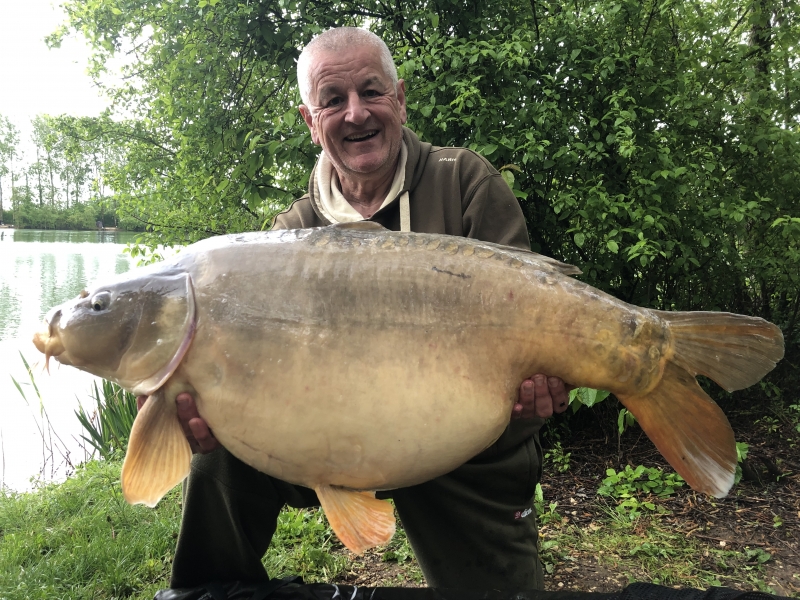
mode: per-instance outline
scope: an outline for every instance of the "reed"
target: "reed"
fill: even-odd
[[[112,455],[125,451],[130,435],[131,429],[137,413],[136,396],[112,382],[102,380],[101,387],[94,383],[94,391],[91,395],[95,403],[96,408],[90,414],[85,411],[82,406],[75,412],[87,435],[80,436],[104,459],[109,459]]]

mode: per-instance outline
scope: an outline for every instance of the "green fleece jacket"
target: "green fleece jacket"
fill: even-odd
[[[527,249],[531,249],[526,224],[518,202],[506,183],[488,161],[474,152],[463,148],[442,148],[423,142],[410,130],[403,127],[403,136],[408,152],[404,185],[396,198],[370,218],[390,230],[400,231],[399,196],[408,190],[410,203],[411,231],[423,233],[438,233],[472,238]],[[331,225],[330,221],[323,216],[314,187],[316,166],[310,177],[309,193],[297,200],[285,211],[277,216],[273,225],[274,229],[304,228]]]
[[[411,231],[422,233],[435,233],[466,237],[530,250],[530,243],[525,220],[517,199],[497,170],[483,157],[468,149],[452,147],[439,147],[423,142],[409,129],[404,127],[403,136],[408,152],[404,185],[396,197],[369,219],[391,230],[400,231],[399,197],[408,190]],[[276,217],[272,229],[288,229],[320,227],[332,224],[323,214],[314,188],[316,165],[309,180],[309,192]],[[538,432],[543,421],[539,419],[519,419],[512,422],[497,442],[476,458],[493,455],[515,446]]]

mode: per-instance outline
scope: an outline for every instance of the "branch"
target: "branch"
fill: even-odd
[[[537,15],[536,10],[536,5],[535,0],[530,0],[531,7],[533,16],[534,24],[536,38],[537,48],[538,49],[540,41],[540,35]]]

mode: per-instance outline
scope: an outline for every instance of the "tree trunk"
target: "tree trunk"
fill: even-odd
[[[43,201],[42,178],[42,172],[38,145],[36,151],[38,168],[37,169],[38,190],[39,202],[40,209],[43,205]]]
[[[47,159],[48,167],[50,178],[50,204],[52,208],[54,205],[55,193],[54,180],[54,176],[53,172],[52,161],[49,150],[47,154]]]

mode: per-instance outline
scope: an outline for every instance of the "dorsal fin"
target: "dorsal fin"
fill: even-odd
[[[344,229],[366,231],[388,231],[387,229],[378,223],[373,221],[356,221],[354,222],[337,223],[329,226],[329,227],[339,229]]]
[[[578,275],[582,274],[581,269],[573,265],[568,264],[547,256],[536,253],[519,250],[520,253],[525,254],[523,260],[526,260],[531,263],[535,262],[543,267],[547,267],[559,273],[566,275]]]
[[[549,272],[555,272],[565,275],[579,275],[583,272],[577,267],[559,261],[553,258],[515,247],[492,243],[469,238],[458,238],[462,242],[467,241],[475,244],[517,258],[523,262]],[[391,231],[373,221],[354,221],[356,222],[338,223],[326,227],[341,230],[351,230],[376,233]],[[451,237],[444,234],[421,234],[425,235],[440,235],[444,237]],[[391,232],[400,236],[409,234],[397,232]],[[413,233],[410,235],[419,235]]]
[[[578,267],[559,261],[553,258],[520,248],[487,242],[482,242],[475,240],[470,240],[480,246],[488,248],[495,251],[501,252],[509,256],[513,256],[526,264],[534,266],[546,271],[555,272],[565,275],[579,275],[583,273]]]

